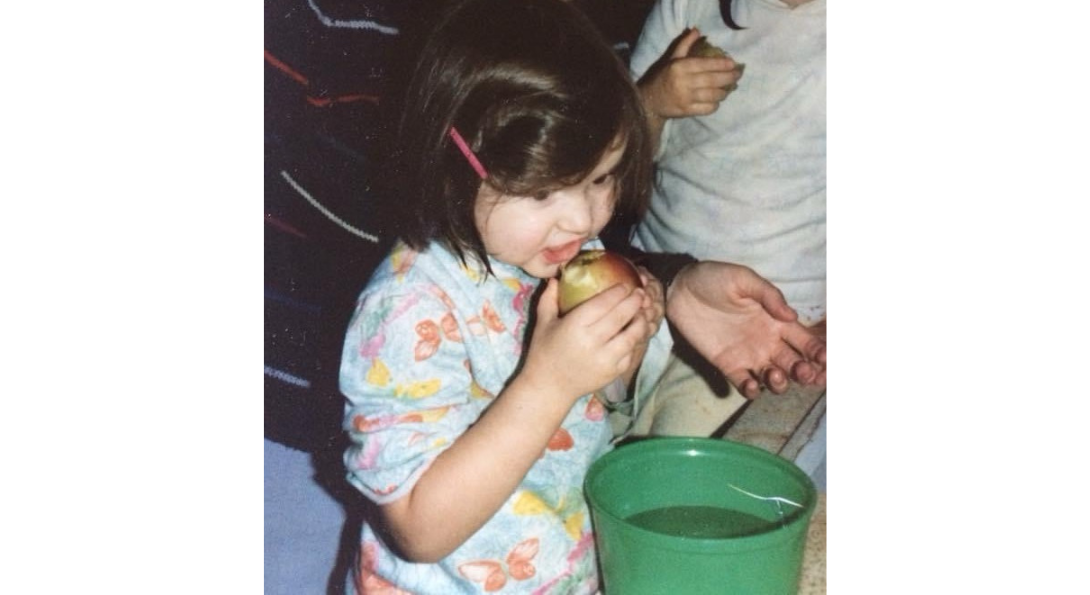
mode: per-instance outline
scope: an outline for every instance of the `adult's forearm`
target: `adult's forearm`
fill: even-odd
[[[651,100],[651,91],[648,85],[638,85],[643,102],[645,114],[645,119],[647,123],[650,136],[653,155],[657,155],[660,141],[665,126],[666,118],[658,114],[653,108],[653,103]]]
[[[678,273],[686,266],[699,260],[686,253],[645,252],[633,246],[628,246],[627,255],[634,263],[644,267],[662,283],[664,296],[668,302],[670,288]]]
[[[648,113],[646,117],[653,154],[654,155],[658,154],[659,145],[665,125],[666,119],[656,114]]]

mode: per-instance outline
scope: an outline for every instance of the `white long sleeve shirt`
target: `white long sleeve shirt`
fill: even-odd
[[[660,0],[650,13],[630,61],[633,74],[639,79],[687,27],[694,26],[747,68],[737,87],[711,115],[666,120],[657,157],[658,171],[650,211],[637,230],[636,245],[646,250],[688,252],[701,259],[713,259],[746,264],[777,285],[805,322],[821,319],[825,313],[826,244],[826,0],[812,0],[792,9],[778,0],[733,0],[733,20],[746,29],[736,32],[725,26],[714,0]]]

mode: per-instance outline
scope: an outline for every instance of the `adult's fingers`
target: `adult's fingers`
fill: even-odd
[[[699,30],[695,27],[690,29],[685,33],[681,37],[671,53],[671,57],[676,59],[686,57],[689,53],[693,44],[700,38],[701,34]]]
[[[760,384],[748,371],[742,370],[737,370],[726,375],[731,384],[735,386],[744,397],[748,399],[753,399],[760,395],[762,389]]]
[[[788,371],[792,379],[798,382],[805,384],[811,382],[816,375],[816,371],[810,364],[806,363],[806,358],[798,352],[785,343],[777,351],[772,354],[772,363],[782,371]]]
[[[784,335],[784,339],[792,348],[803,356],[809,361],[814,362],[823,366],[826,361],[826,343],[822,338],[815,335],[811,331],[800,325],[796,325],[786,331]]]
[[[759,302],[764,309],[775,318],[784,322],[792,322],[797,320],[797,312],[788,305],[783,294],[777,287],[748,267],[738,267],[736,272],[739,276],[737,283],[742,289],[745,295]]]
[[[772,366],[763,371],[763,378],[765,386],[767,386],[769,390],[775,394],[783,394],[788,389],[790,384],[787,373],[781,368],[776,366]]]

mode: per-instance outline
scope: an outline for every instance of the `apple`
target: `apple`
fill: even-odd
[[[559,308],[562,315],[566,313],[591,297],[617,284],[623,284],[631,290],[643,286],[636,268],[630,261],[616,253],[600,249],[582,251],[568,263],[561,268],[559,283]]]
[[[693,57],[716,58],[722,58],[729,57],[727,53],[721,49],[707,41],[706,36],[701,36],[691,47],[688,56]]]

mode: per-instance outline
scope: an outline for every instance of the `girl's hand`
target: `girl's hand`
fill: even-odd
[[[524,365],[519,374],[525,382],[568,398],[571,402],[606,385],[638,364],[642,349],[653,332],[654,306],[648,303],[648,292],[644,289],[629,290],[621,285],[615,286],[588,300],[561,318],[558,307],[558,281],[550,278],[537,306],[537,318]]]
[[[641,305],[640,313],[648,325],[649,332],[646,338],[637,345],[633,355],[633,362],[621,377],[627,387],[631,387],[632,383],[641,364],[651,337],[656,333],[665,316],[665,297],[661,283],[643,267],[637,267],[646,295]]]
[[[665,316],[665,297],[662,285],[657,278],[652,275],[646,268],[639,266],[637,268],[647,296],[644,302],[641,306],[641,312],[652,326],[652,335],[658,328]]]
[[[663,119],[699,115],[706,115],[714,112],[729,93],[728,89],[740,79],[742,72],[731,58],[717,58],[687,57],[691,47],[702,34],[694,27],[682,34],[659,60],[645,74],[638,83],[647,110],[653,118]]]

